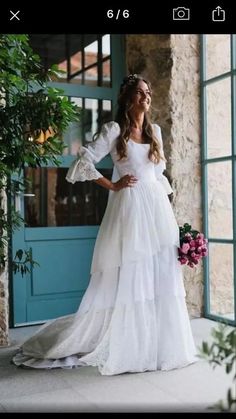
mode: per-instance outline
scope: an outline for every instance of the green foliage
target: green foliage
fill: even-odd
[[[236,328],[231,328],[223,324],[219,324],[218,328],[212,329],[213,343],[209,344],[204,341],[200,350],[200,354],[199,356],[207,360],[214,368],[218,365],[224,366],[227,374],[233,372],[233,384],[236,380]],[[236,410],[235,385],[234,385],[233,389],[229,388],[227,392],[227,397],[225,402],[221,401],[214,406],[223,411],[231,412]]]
[[[62,140],[62,135],[69,123],[79,119],[79,114],[77,106],[71,103],[68,98],[63,96],[63,91],[49,87],[48,83],[57,77],[59,71],[56,65],[46,71],[40,61],[40,57],[35,54],[30,47],[27,35],[0,35],[0,191],[6,189],[9,177],[14,173],[20,173],[24,166],[37,167],[51,163],[56,165],[60,164],[58,158],[65,147]],[[7,214],[1,208],[0,212],[0,268],[4,268],[6,261],[6,244],[13,230],[19,227],[22,221],[14,209],[10,208]],[[28,263],[30,259],[30,255],[26,251],[24,259],[19,260],[19,253],[13,264],[13,270],[17,271],[17,262],[20,268]],[[0,208],[2,207],[2,195],[0,195]]]
[[[40,266],[37,262],[32,259],[32,254],[31,250],[27,251],[25,250],[19,249],[16,253],[14,260],[12,262],[12,268],[14,273],[20,272],[22,276],[28,272],[29,274],[31,268],[34,268],[34,266]]]
[[[180,239],[181,241],[185,241],[184,240],[186,233],[192,234],[191,235],[194,240],[195,239],[199,233],[199,231],[192,229],[192,226],[190,224],[186,223],[184,225],[179,227]]]

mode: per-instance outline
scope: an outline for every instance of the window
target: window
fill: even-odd
[[[205,292],[205,316],[215,320],[221,320],[233,325],[236,324],[235,306],[236,284],[236,173],[235,105],[236,101],[236,47],[236,40],[235,35],[203,35],[201,41],[201,66],[202,70],[201,85],[202,111],[202,159],[203,213],[204,231],[209,240],[209,256],[204,262]]]
[[[32,47],[40,56],[45,67],[48,68],[53,64],[57,64],[59,68],[63,73],[59,74],[57,81],[75,83],[91,86],[98,86],[111,87],[111,36],[108,34],[99,35],[93,34],[43,34],[41,35],[31,35],[30,39]]]

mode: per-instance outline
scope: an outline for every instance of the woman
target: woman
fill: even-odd
[[[87,365],[97,366],[102,375],[112,375],[127,372],[140,372],[160,369],[165,370],[183,367],[195,361],[195,348],[185,301],[185,294],[180,264],[177,259],[177,248],[179,244],[179,230],[168,197],[172,190],[167,179],[163,174],[165,164],[160,127],[150,123],[148,115],[151,103],[151,87],[149,82],[136,75],[129,75],[122,83],[118,100],[118,110],[116,120],[103,125],[101,132],[93,143],[87,147],[82,147],[79,158],[75,160],[68,172],[67,177],[68,182],[91,180],[111,191],[106,210],[96,241],[92,263],[90,283],[85,293],[77,313],[54,320],[43,325],[36,334],[24,343],[20,352],[14,358],[15,364],[41,368],[68,367]],[[96,169],[94,165],[110,152],[114,165],[112,182],[105,178]]]

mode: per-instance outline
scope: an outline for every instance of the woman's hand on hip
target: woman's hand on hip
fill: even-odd
[[[113,191],[118,191],[124,188],[131,187],[132,187],[136,184],[138,180],[135,176],[127,174],[120,178],[119,181],[113,183],[114,188]]]

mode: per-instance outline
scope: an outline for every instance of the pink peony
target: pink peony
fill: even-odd
[[[183,243],[181,247],[181,249],[182,253],[187,254],[190,248],[190,245],[187,243]]]
[[[185,223],[183,226],[179,227],[180,233],[180,246],[178,249],[178,259],[181,264],[182,265],[186,264],[192,268],[198,264],[200,260],[208,254],[208,240],[204,238],[204,234],[192,229],[191,225]]]
[[[188,241],[191,241],[192,239],[192,237],[190,233],[186,233],[185,235],[185,239]]]

